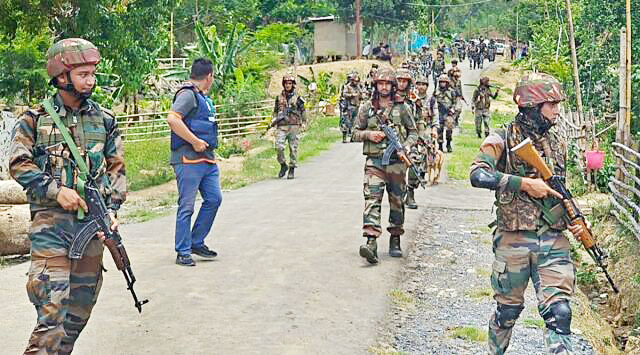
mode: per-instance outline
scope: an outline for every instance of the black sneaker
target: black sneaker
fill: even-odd
[[[191,255],[187,254],[184,255],[178,254],[176,258],[176,264],[183,266],[194,266],[196,265],[194,260],[192,259]]]
[[[211,250],[205,245],[204,245],[200,247],[192,247],[192,253],[204,258],[211,259],[217,256],[216,252]]]

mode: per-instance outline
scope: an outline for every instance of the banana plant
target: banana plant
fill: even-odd
[[[196,22],[195,27],[195,32],[197,39],[197,46],[194,54],[200,55],[209,58],[213,63],[214,75],[214,79],[211,90],[212,96],[217,96],[222,90],[226,80],[234,80],[237,76],[237,60],[238,56],[247,51],[254,43],[255,39],[249,37],[245,27],[242,23],[234,24],[232,28],[225,36],[218,36],[216,26],[204,27],[201,22]]]

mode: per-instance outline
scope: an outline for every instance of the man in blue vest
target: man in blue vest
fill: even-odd
[[[204,244],[204,240],[209,233],[222,199],[219,177],[219,172],[215,159],[214,150],[217,143],[217,128],[214,109],[210,101],[205,95],[209,90],[213,81],[213,68],[211,60],[200,58],[193,62],[191,70],[191,79],[182,86],[176,93],[167,121],[172,131],[171,140],[171,164],[175,172],[179,192],[175,239],[175,249],[177,253],[176,264],[186,266],[195,266],[192,253],[204,258],[211,259],[218,255]],[[192,229],[191,218],[194,212],[195,198],[198,190],[204,200]]]

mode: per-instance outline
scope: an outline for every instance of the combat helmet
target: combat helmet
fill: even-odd
[[[415,81],[416,84],[422,83],[427,85],[428,87],[429,85],[429,80],[426,76],[422,75],[418,75]]]
[[[77,66],[90,64],[97,65],[101,59],[99,51],[95,45],[88,41],[80,38],[67,38],[57,42],[50,47],[47,52],[47,72],[50,79],[54,79],[61,74],[69,72]]]
[[[447,82],[445,83],[450,84],[450,81],[448,75],[443,73],[438,78],[438,83],[443,82]]]
[[[282,85],[284,86],[286,81],[292,81],[294,88],[296,84],[296,79],[293,73],[288,73],[284,75],[282,79]]]
[[[391,68],[382,68],[378,70],[378,71],[374,81],[376,83],[380,81],[386,81],[391,82],[395,87],[396,83],[396,75],[395,71]]]
[[[485,76],[480,78],[480,84],[483,85],[487,86],[489,85],[489,81],[490,81],[489,77]]]
[[[566,100],[566,96],[559,81],[552,76],[544,73],[530,73],[522,77],[518,82],[514,91],[513,97],[514,101],[520,108],[533,107],[537,106],[546,102],[560,102]]]
[[[396,80],[399,79],[406,79],[411,83],[413,79],[412,75],[409,69],[403,68],[401,68],[396,71]]]

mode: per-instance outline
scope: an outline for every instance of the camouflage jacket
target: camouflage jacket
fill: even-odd
[[[474,109],[479,110],[490,110],[491,98],[495,99],[499,93],[492,94],[489,88],[483,85],[481,85],[474,91],[472,103]]]
[[[359,84],[354,85],[350,83],[347,83],[343,85],[341,94],[342,98],[349,106],[353,106],[358,107],[363,93],[363,90]]]
[[[429,129],[433,127],[434,123],[434,117],[433,112],[430,106],[430,101],[426,93],[422,98],[418,93],[418,95],[414,102],[416,109],[415,120],[417,127],[419,136],[424,139],[430,134]]]
[[[75,190],[78,175],[73,156],[66,146],[58,128],[42,106],[38,106],[23,113],[15,128],[10,153],[10,173],[15,180],[25,188],[32,213],[52,208],[62,209],[55,198],[62,185]],[[69,130],[80,152],[84,156],[93,179],[97,182],[108,207],[116,212],[126,197],[126,184],[123,143],[113,113],[100,107],[94,101],[86,100],[76,113],[63,105],[61,98],[57,93],[53,100],[53,105],[65,125]]]
[[[287,93],[283,90],[281,94],[275,99],[275,105],[273,114],[273,118],[277,126],[290,125],[299,125],[306,121],[306,111],[304,105],[304,100],[296,94],[295,89],[291,93]],[[286,119],[279,119],[279,114],[281,111]]]
[[[532,139],[536,148],[556,175],[565,176],[565,165],[567,150],[565,143],[552,131],[548,132],[542,136],[527,131],[516,121],[490,134],[481,145],[479,154],[472,163],[470,175],[473,186],[495,190],[497,211],[497,228],[504,231],[521,231],[525,230],[542,232],[547,229],[564,230],[567,226],[561,201],[551,197],[540,199],[530,197],[526,192],[520,191],[522,177],[536,178],[541,176],[537,170],[527,164],[511,152],[512,148],[528,137]]]
[[[454,89],[456,96],[457,99],[459,99],[463,97],[462,84],[461,80],[454,79],[450,79],[451,83],[451,87]]]
[[[456,102],[456,92],[453,88],[449,87],[443,90],[439,86],[436,91],[432,96],[430,106],[433,112],[437,102],[438,107],[437,108],[440,113],[444,114],[453,109]]]
[[[354,123],[354,131],[352,137],[353,140],[363,142],[363,154],[370,157],[381,157],[389,143],[387,138],[383,139],[379,144],[368,140],[368,134],[372,131],[380,131],[379,124],[379,117],[387,116],[396,132],[397,132],[402,144],[406,147],[410,147],[417,142],[417,129],[409,106],[403,102],[394,102],[391,108],[387,109],[376,109],[377,103],[373,100],[369,100],[361,105],[356,119]]]
[[[432,69],[434,73],[438,73],[440,74],[444,72],[445,68],[445,63],[444,59],[438,60],[436,59],[433,64]]]

